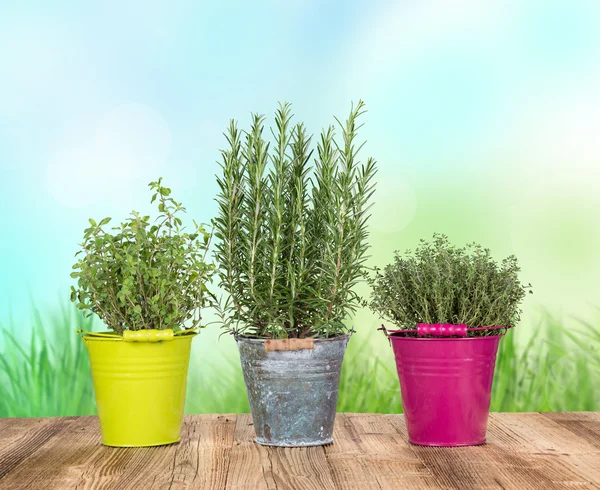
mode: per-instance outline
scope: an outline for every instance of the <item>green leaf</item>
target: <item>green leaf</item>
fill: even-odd
[[[213,298],[200,294],[212,275],[202,272],[210,266],[205,261],[205,252],[180,230],[181,218],[172,216],[176,209],[169,209],[170,205],[161,202],[160,207],[177,226],[170,231],[166,229],[172,223],[165,223],[158,237],[158,228],[165,218],[164,213],[152,222],[158,223],[150,225],[151,216],[142,216],[136,211],[118,226],[114,226],[110,232],[99,231],[97,227],[108,223],[111,218],[104,218],[98,226],[95,221],[90,220],[91,227],[84,231],[84,241],[78,254],[84,253],[73,267],[72,278],[77,278],[77,286],[70,289],[70,298],[81,309],[98,316],[113,330],[120,333],[125,328],[167,328],[174,325],[184,325],[198,315],[198,309],[209,305]],[[150,188],[157,190],[160,186],[160,178],[154,187],[151,183]],[[167,203],[173,203],[173,199],[167,199]]]

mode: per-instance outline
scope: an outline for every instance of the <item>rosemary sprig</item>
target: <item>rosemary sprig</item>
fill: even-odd
[[[332,337],[347,331],[343,323],[348,313],[355,311],[361,300],[353,288],[365,275],[365,263],[368,246],[368,212],[374,188],[375,162],[370,157],[364,165],[358,160],[362,145],[357,145],[358,120],[365,113],[362,100],[351,111],[349,117],[341,127],[342,140],[338,145],[334,127],[329,127],[321,133],[315,157],[311,145],[312,138],[303,124],[292,125],[291,104],[281,104],[275,115],[272,145],[264,139],[264,116],[253,115],[250,129],[242,138],[235,122],[231,122],[226,137],[228,148],[222,151],[221,176],[216,177],[220,191],[217,197],[219,214],[215,220],[216,258],[220,265],[220,285],[228,295],[219,312],[225,328],[237,334],[263,338],[302,338],[308,336]]]

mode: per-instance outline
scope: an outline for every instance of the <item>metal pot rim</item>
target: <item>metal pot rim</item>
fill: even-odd
[[[240,335],[234,335],[235,340],[238,341],[248,343],[261,344],[270,339],[263,338],[255,338],[247,337]],[[314,338],[314,342],[317,343],[329,342],[340,341],[346,340],[350,338],[350,334],[346,334],[338,336],[329,338]]]

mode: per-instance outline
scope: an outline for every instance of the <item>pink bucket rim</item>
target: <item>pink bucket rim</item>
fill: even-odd
[[[503,337],[513,325],[503,326],[489,326],[469,327],[465,324],[449,324],[445,323],[433,324],[419,323],[416,329],[405,329],[387,330],[384,324],[377,330],[382,330],[388,338],[403,338],[415,340],[438,340],[442,339],[451,340],[466,340],[484,338]],[[479,331],[492,331],[497,330],[502,331],[499,334],[480,337],[467,337],[468,332]],[[418,337],[403,337],[407,334],[414,334],[416,333]]]
[[[493,335],[474,337],[430,337],[426,338],[422,337],[408,337],[400,335],[391,334],[387,336],[390,341],[416,341],[421,342],[442,341],[446,342],[451,341],[482,341],[488,339],[493,339],[502,338],[505,334],[504,332],[503,334]]]

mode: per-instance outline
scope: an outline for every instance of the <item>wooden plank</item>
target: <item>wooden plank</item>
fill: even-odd
[[[340,414],[336,418],[333,445],[325,447],[326,456],[337,488],[342,489],[435,488],[435,481],[430,472],[398,435],[395,429],[383,415],[369,414]]]
[[[324,456],[324,451],[322,447],[299,448],[278,448],[261,446],[255,442],[255,434],[250,414],[240,414],[237,420],[226,485],[227,489],[252,489],[327,490],[335,488],[330,471]]]
[[[235,422],[235,415],[197,415],[185,417],[182,429],[182,439],[180,443],[171,445],[147,448],[108,448],[92,462],[90,471],[80,479],[77,489],[95,488],[99,487],[121,489],[160,489],[223,488],[225,481]],[[127,465],[120,465],[116,469],[113,458],[120,455],[131,456]],[[102,471],[107,467],[110,471]]]
[[[544,413],[543,415],[552,420],[584,440],[588,443],[596,448],[595,452],[583,454],[560,454],[560,458],[565,461],[568,466],[572,468],[589,481],[594,483],[600,488],[600,413],[596,412],[570,412],[568,413]]]
[[[152,481],[139,482],[137,488],[202,489],[221,489],[225,487],[236,419],[236,415],[195,415],[185,417],[182,433],[181,442],[175,446],[175,450],[172,460],[169,464],[170,470],[158,473]]]
[[[576,465],[572,463],[581,455],[585,461],[588,455],[596,453],[597,460],[600,461],[600,454],[588,442],[552,420],[539,413],[505,413],[499,414],[491,413],[488,430],[488,439],[500,446],[508,453],[519,456],[537,469],[537,473],[541,473],[544,479],[550,480],[560,488],[585,485],[597,481],[599,469],[597,467],[595,476],[585,465]],[[596,424],[596,431],[600,430],[600,424]]]
[[[71,418],[59,418],[51,419],[48,428],[52,435],[44,444],[40,446],[11,471],[0,480],[0,488],[19,490],[23,489],[44,488],[73,488],[77,484],[79,476],[85,469],[91,457],[100,447],[100,439],[97,418],[93,417],[75,417]],[[28,423],[32,425],[36,424],[36,419],[30,419]],[[25,441],[25,445],[29,445],[30,441]]]
[[[272,448],[255,444],[251,415],[199,415],[185,418],[180,444],[152,448],[109,448],[101,445],[97,417],[81,417],[37,419],[0,419],[0,489],[15,490],[35,488],[61,489],[139,489],[289,489],[298,490],[422,488],[545,488],[600,488],[600,413],[490,414],[487,445],[457,448],[434,448],[409,445],[402,415],[337,414],[333,445],[310,448]]]
[[[270,447],[266,448],[270,463],[270,472],[276,484],[276,489],[305,490],[335,490],[330,468],[326,461],[323,446],[316,447],[296,448],[282,448]]]
[[[481,447],[461,448],[448,448],[426,447],[410,445],[411,449],[430,471],[438,488],[501,488],[502,486],[485,470],[493,460],[487,452],[481,450]],[[403,418],[389,414],[388,419],[400,436],[403,442],[408,445],[408,435]]]
[[[491,413],[488,433],[495,437],[504,445],[512,450],[523,452],[551,454],[559,453],[578,454],[586,454],[594,452],[598,449],[585,439],[572,432],[550,418],[540,413],[503,413],[499,414]]]
[[[254,489],[258,490],[267,489],[275,489],[276,485],[273,476],[263,470],[264,466],[270,467],[270,463],[265,449],[254,442],[255,433],[253,428],[251,416],[248,414],[239,414],[237,417],[233,439],[233,443],[228,470],[226,488],[237,489]]]
[[[45,445],[4,479],[0,480],[0,488],[21,489],[44,487],[51,489],[75,488],[79,489],[106,488],[125,489],[152,488],[223,488],[232,440],[235,417],[223,415],[185,417],[181,443],[165,446],[142,448],[111,448],[100,445],[99,426],[95,417],[75,418],[67,429],[55,434],[53,439]]]
[[[575,434],[580,438],[583,439],[597,450],[600,451],[600,414],[591,412],[580,412],[562,413],[559,412],[555,413],[544,413],[543,415]]]
[[[549,472],[550,467],[557,469],[554,464],[544,459],[530,458],[504,446],[501,441],[496,440],[492,434],[488,434],[488,444],[479,446],[448,448],[412,446],[417,455],[431,471],[438,485],[444,488],[516,488],[537,488],[554,489],[565,488],[565,484],[578,484],[582,481],[579,474],[572,471],[564,465],[560,465],[560,471]],[[398,423],[397,419],[391,421],[407,443],[408,439],[405,425]]]
[[[587,483],[569,483],[570,486],[583,486],[584,488],[595,488],[600,489],[600,454],[596,453],[594,454],[579,454],[575,455],[565,454],[558,456],[563,466],[563,471],[566,466],[568,471],[576,473],[579,477],[579,482],[583,480]],[[555,465],[551,468],[547,468],[547,472],[554,471]],[[547,460],[552,457],[546,456]],[[561,476],[564,478],[564,472]],[[555,479],[559,480],[560,476]],[[590,485],[587,485],[588,481]]]
[[[17,466],[50,440],[68,424],[70,419],[66,418],[14,419],[1,419],[0,438],[0,481],[10,472],[14,470]]]

